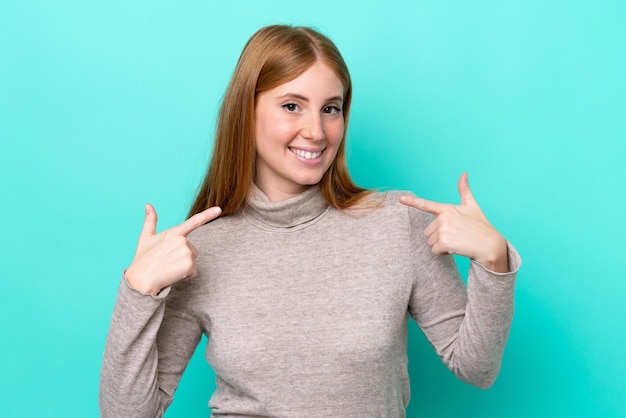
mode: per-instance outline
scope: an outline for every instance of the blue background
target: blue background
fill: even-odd
[[[160,215],[159,230],[181,223],[206,168],[219,101],[245,41],[261,26],[274,23],[313,25],[335,40],[351,69],[355,90],[348,142],[351,170],[356,181],[366,187],[409,189],[428,199],[457,203],[456,180],[466,170],[475,195],[491,222],[519,249],[525,262],[518,277],[515,319],[501,374],[493,389],[484,392],[456,380],[441,364],[416,326],[409,327],[412,394],[408,417],[626,417],[625,247],[626,67],[626,3],[619,1],[400,1],[290,2],[268,1],[80,1],[6,0],[0,3],[0,230],[2,234],[0,272],[0,415],[10,417],[97,417],[98,372],[121,270],[130,262],[143,219],[143,203],[152,202]],[[215,378],[201,356],[203,342],[182,380],[168,417],[206,416]]]

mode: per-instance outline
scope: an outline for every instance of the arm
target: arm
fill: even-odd
[[[166,289],[156,297],[140,293],[129,286],[124,278],[121,283],[112,317],[101,370],[99,403],[102,417],[161,417],[171,402],[180,378],[201,337],[201,331],[196,320],[184,309],[183,292]]]
[[[521,263],[518,254],[512,246],[508,245],[511,273],[498,273],[487,270],[475,261],[471,261],[467,289],[462,281],[452,255],[433,256],[424,238],[415,237],[423,242],[414,253],[414,270],[416,278],[410,303],[410,312],[446,366],[458,377],[468,383],[481,388],[488,388],[493,384],[499,372],[505,347],[508,337],[514,310],[514,286],[516,272]]]
[[[401,197],[402,202],[421,211],[410,210],[412,260],[415,279],[410,305],[410,311],[445,364],[460,378],[478,387],[486,388],[492,385],[499,371],[501,362],[513,315],[513,292],[516,272],[521,262],[516,251],[488,222],[472,196],[467,183],[467,178],[464,174],[458,183],[462,201],[460,206],[446,205],[412,197]],[[471,258],[467,289],[462,282],[451,254],[458,254]],[[435,220],[425,212],[435,215]]]
[[[182,281],[196,276],[195,259],[198,253],[194,246],[187,240],[187,235],[202,225],[218,216],[222,212],[217,208],[211,208],[197,214],[178,226],[157,234],[156,230],[157,214],[150,205],[146,205],[146,216],[133,261],[127,270],[120,286],[111,322],[102,365],[100,387],[100,408],[102,417],[160,417],[171,402],[176,386],[201,337],[201,328],[189,309],[188,282]]]

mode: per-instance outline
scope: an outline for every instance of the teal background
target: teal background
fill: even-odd
[[[312,24],[336,41],[352,71],[355,91],[349,137],[350,167],[357,182],[368,187],[409,189],[433,201],[458,202],[456,179],[466,170],[476,197],[493,224],[519,249],[525,261],[517,283],[516,314],[501,374],[493,389],[481,391],[456,380],[440,363],[415,325],[409,328],[412,395],[408,417],[626,417],[625,247],[626,67],[626,4],[622,1],[398,1],[290,2],[268,1],[69,1],[4,0],[0,4],[0,230],[2,234],[0,272],[0,415],[8,417],[96,417],[99,370],[107,330],[121,271],[131,260],[147,200],[157,207],[160,230],[181,223],[206,167],[218,104],[244,43],[257,28],[271,23]],[[182,380],[168,417],[207,416],[214,376],[202,357],[203,342]]]

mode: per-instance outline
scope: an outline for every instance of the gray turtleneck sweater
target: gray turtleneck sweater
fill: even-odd
[[[198,277],[167,288],[156,297],[136,292],[122,279],[114,310],[102,367],[100,390],[100,408],[103,417],[160,417],[171,402],[179,380],[203,333],[209,338],[205,356],[216,375],[216,390],[209,402],[213,416],[248,417],[403,417],[410,396],[407,368],[407,322],[409,315],[416,321],[444,363],[462,380],[480,387],[489,387],[497,377],[512,318],[515,274],[521,262],[517,253],[509,244],[510,273],[497,274],[472,261],[466,288],[451,256],[434,256],[422,231],[433,217],[398,203],[399,192],[376,193],[367,198],[369,203],[383,203],[376,208],[341,211],[328,207],[316,186],[288,201],[272,202],[255,186],[243,212],[218,219],[194,231],[189,238],[199,251],[197,262]]]

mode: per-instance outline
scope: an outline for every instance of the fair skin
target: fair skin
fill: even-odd
[[[282,85],[258,94],[256,102],[255,117],[256,173],[255,184],[273,201],[285,200],[301,193],[309,187],[318,183],[333,162],[344,135],[343,98],[343,84],[332,69],[321,62],[316,62],[300,76]]]
[[[191,217],[181,224],[160,233],[156,233],[157,217],[156,210],[148,203],[145,208],[146,214],[142,230],[140,234],[134,259],[125,272],[126,279],[131,287],[143,293],[155,296],[164,288],[179,281],[195,277],[197,273],[195,263],[198,253],[194,246],[187,240],[187,236],[196,229],[219,216],[221,212],[220,207],[212,207]]]
[[[273,201],[284,200],[297,195],[319,182],[334,160],[344,134],[343,103],[343,85],[332,69],[318,61],[297,78],[258,95],[255,112],[256,121],[256,185]],[[458,188],[461,199],[460,205],[445,204],[407,195],[399,197],[401,203],[432,214],[436,218],[424,231],[434,254],[456,254],[473,259],[492,271],[505,273],[509,270],[506,242],[502,236],[488,221],[473,196],[465,172],[458,181]],[[156,233],[157,215],[153,207],[147,203],[144,225],[140,234],[134,259],[125,272],[129,285],[142,293],[156,295],[163,289],[179,281],[196,277],[195,262],[198,252],[186,237],[193,231],[221,214],[220,207],[212,207],[193,216],[181,224],[160,233]]]
[[[400,196],[400,202],[408,206],[430,213],[435,216],[434,221],[429,224],[424,231],[433,253],[437,255],[450,254],[456,254],[470,258],[480,263],[488,269],[495,272],[504,273],[509,271],[507,246],[504,238],[489,222],[474,198],[468,183],[468,175],[464,172],[458,182],[458,189],[461,200],[460,205],[456,205],[440,203],[413,196],[406,195]]]

